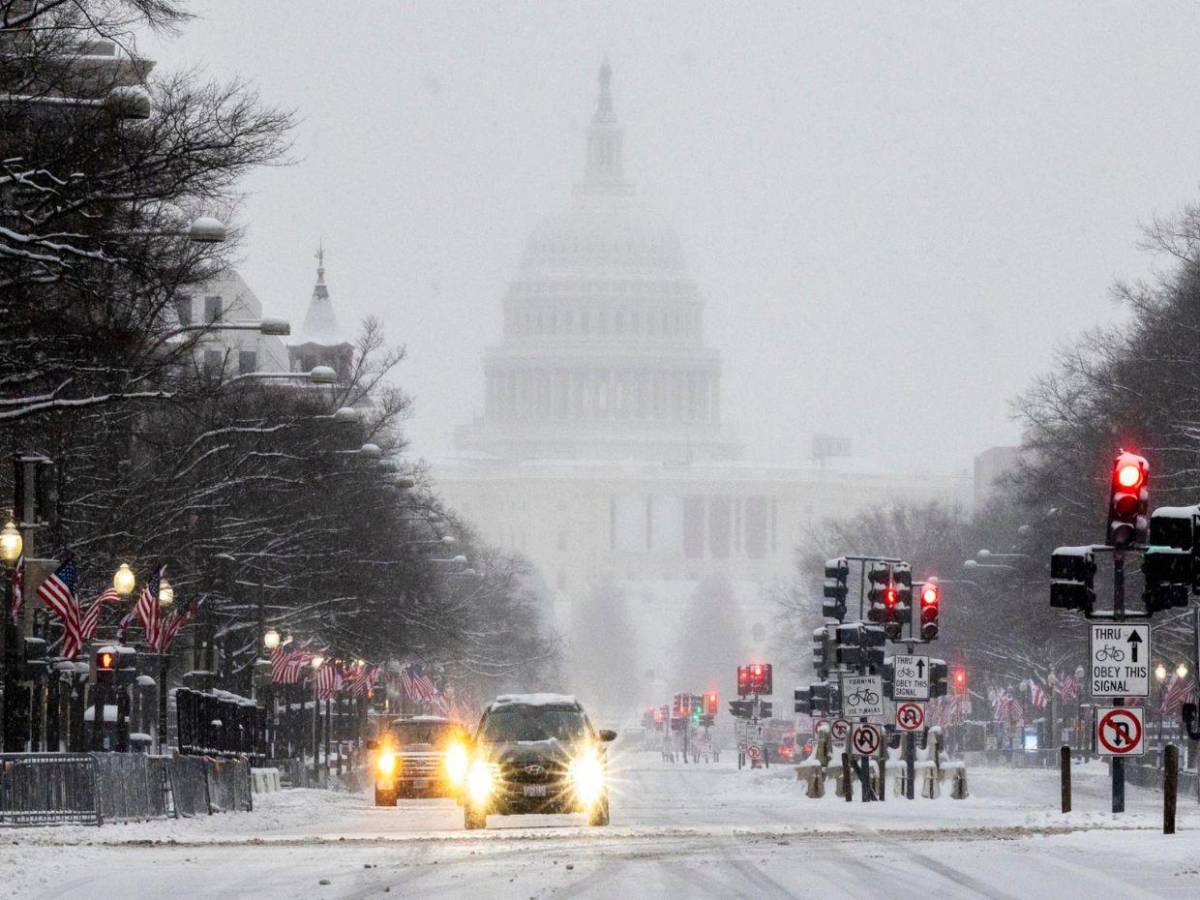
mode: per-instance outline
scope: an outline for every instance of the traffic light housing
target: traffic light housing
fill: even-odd
[[[867,577],[869,584],[867,596],[868,604],[868,617],[870,621],[880,623],[885,622],[885,607],[895,604],[895,593],[891,583],[891,568],[888,564],[880,562],[873,562],[868,566]]]
[[[1096,597],[1094,586],[1096,567],[1094,555],[1090,546],[1060,547],[1054,550],[1051,557],[1051,590],[1050,605],[1055,608],[1080,610],[1090,617],[1094,608]]]
[[[1149,493],[1148,487],[1149,465],[1145,457],[1121,449],[1113,461],[1106,533],[1106,540],[1113,548],[1124,549],[1145,538],[1148,529]]]
[[[948,665],[944,660],[936,659],[930,659],[930,699],[946,696],[949,692]]]
[[[773,717],[773,703],[768,701],[760,701],[759,706],[759,718],[769,718]]]
[[[1144,601],[1147,611],[1151,613],[1174,607],[1187,607],[1191,593],[1195,588],[1198,575],[1196,557],[1197,518],[1200,518],[1200,506],[1166,507],[1155,510],[1150,518],[1149,533],[1149,546],[1143,556],[1142,567],[1145,583]]]
[[[752,692],[750,688],[750,674],[748,666],[739,666],[737,670],[737,692],[739,697],[749,696]]]
[[[929,581],[921,585],[919,608],[920,606],[920,636],[923,641],[931,641],[937,638],[939,630],[939,618],[941,594],[939,585],[935,582]]]
[[[806,688],[794,688],[794,712],[798,714],[813,716],[812,698],[810,690]]]
[[[705,696],[705,711],[707,716],[711,717],[715,717],[719,711],[719,695],[717,691],[711,690]]]
[[[751,718],[751,713],[752,701],[746,700],[732,700],[728,701],[730,713],[734,718]]]
[[[824,569],[823,604],[822,611],[824,617],[843,621],[847,611],[846,600],[848,592],[849,562],[843,557],[826,561]]]
[[[752,663],[746,667],[749,673],[748,682],[748,693],[760,695],[773,693],[773,687],[772,664],[766,663]],[[739,688],[740,686],[740,672],[739,674]]]
[[[825,625],[813,630],[812,641],[813,666],[818,675],[822,675],[828,672],[829,668],[828,636],[829,632]]]
[[[93,650],[90,659],[90,680],[93,684],[106,685],[115,684],[119,660],[116,648],[109,646],[102,646]]]

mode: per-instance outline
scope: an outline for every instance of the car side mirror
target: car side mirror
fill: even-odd
[[[373,751],[379,749],[379,741],[372,739],[368,739],[365,743],[366,749]]]
[[[606,743],[615,740],[617,736],[617,731],[606,729],[599,730],[598,736],[600,741]]]

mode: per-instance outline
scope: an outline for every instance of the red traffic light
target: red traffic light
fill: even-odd
[[[966,670],[961,667],[954,669],[953,676],[953,684],[956,692],[961,692],[965,691],[967,680]]]
[[[889,587],[884,591],[884,601],[886,606],[890,608],[896,605],[898,597],[897,591],[893,588]]]
[[[715,716],[719,709],[719,699],[718,692],[711,691],[706,694],[705,701],[706,708],[705,713],[709,716]]]
[[[937,605],[940,599],[938,586],[931,584],[926,584],[923,588],[921,594],[921,604],[925,607]]]
[[[1118,457],[1114,479],[1117,485],[1123,488],[1132,489],[1140,487],[1145,477],[1145,473],[1143,469],[1144,461],[1138,462],[1127,458],[1133,455],[1124,453]]]
[[[756,678],[761,677],[763,670],[762,664],[754,664],[751,668],[752,675]]]

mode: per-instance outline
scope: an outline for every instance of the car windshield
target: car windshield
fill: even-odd
[[[391,727],[390,732],[394,743],[398,746],[417,744],[435,745],[441,743],[452,734],[454,727],[453,723],[447,722],[430,722],[406,721],[394,723]]]
[[[588,736],[587,722],[583,712],[577,709],[513,704],[498,708],[488,713],[483,724],[481,735],[483,740],[488,742],[535,741],[555,740],[566,742],[582,740]]]

